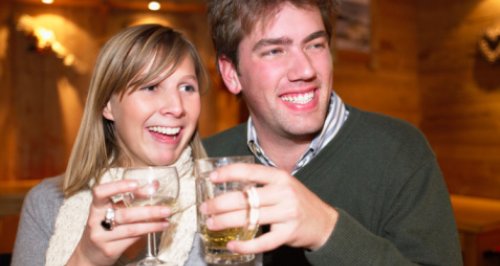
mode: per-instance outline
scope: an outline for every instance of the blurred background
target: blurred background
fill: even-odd
[[[466,265],[500,265],[496,257],[500,249],[500,0],[418,0],[344,0],[336,24],[333,52],[335,57],[334,89],[346,103],[367,110],[386,114],[406,120],[422,130],[436,153],[450,193],[460,231]],[[170,0],[156,1],[156,6],[145,0],[0,0],[0,238],[0,253],[9,257],[17,228],[18,215],[25,192],[45,177],[54,176],[63,173],[80,122],[93,65],[100,48],[108,38],[127,26],[152,22],[172,26],[182,31],[195,43],[211,75],[212,87],[203,97],[200,130],[202,136],[208,136],[245,120],[248,114],[239,100],[225,91],[214,64],[215,58],[207,25],[204,0]]]

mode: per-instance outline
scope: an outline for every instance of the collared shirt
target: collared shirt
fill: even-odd
[[[336,94],[333,91],[330,98],[330,103],[328,112],[322,131],[313,139],[308,148],[295,165],[292,174],[294,174],[310,161],[333,139],[347,118],[349,113],[340,97]],[[247,124],[247,145],[259,161],[264,165],[276,167],[275,163],[267,156],[259,144],[257,134],[257,133],[250,117]]]

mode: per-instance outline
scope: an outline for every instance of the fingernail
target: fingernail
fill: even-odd
[[[219,177],[216,171],[212,171],[214,172],[211,172],[209,177],[211,181],[217,181],[217,180]]]
[[[169,208],[161,208],[160,212],[162,216],[163,216],[167,217],[170,213],[170,212]]]
[[[205,223],[206,223],[206,225],[208,229],[212,229],[214,222],[212,218],[208,218]]]
[[[235,246],[233,242],[231,242],[227,243],[227,246],[226,246],[228,250],[233,251],[234,247]]]

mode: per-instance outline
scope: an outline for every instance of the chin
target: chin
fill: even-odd
[[[174,159],[177,157],[170,156],[167,158],[161,158],[153,159],[151,160],[151,164],[157,166],[166,166],[174,164],[176,160]]]
[[[306,135],[315,134],[321,131],[321,130],[323,126],[323,121],[316,123],[310,123],[313,121],[307,121],[307,122],[303,120],[303,121],[298,122],[293,124],[289,124],[288,131],[290,134],[297,135]]]

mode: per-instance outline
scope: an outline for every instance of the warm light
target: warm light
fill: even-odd
[[[75,62],[75,58],[57,39],[54,31],[44,27],[37,25],[36,21],[32,17],[24,15],[19,18],[18,28],[23,31],[29,34],[34,36],[36,40],[36,45],[39,50],[43,50],[50,49],[55,53],[58,58],[62,58],[65,65],[70,66]]]
[[[56,39],[53,31],[44,28],[38,27],[40,28],[35,28],[34,33],[35,37],[37,37],[38,43],[38,47],[41,49],[47,48],[52,46],[56,41]]]
[[[161,7],[159,2],[157,1],[151,1],[150,3],[149,1],[148,7],[150,10],[155,11],[159,10],[160,8]]]
[[[47,4],[51,4],[55,1],[51,0],[41,0],[42,3]]]

